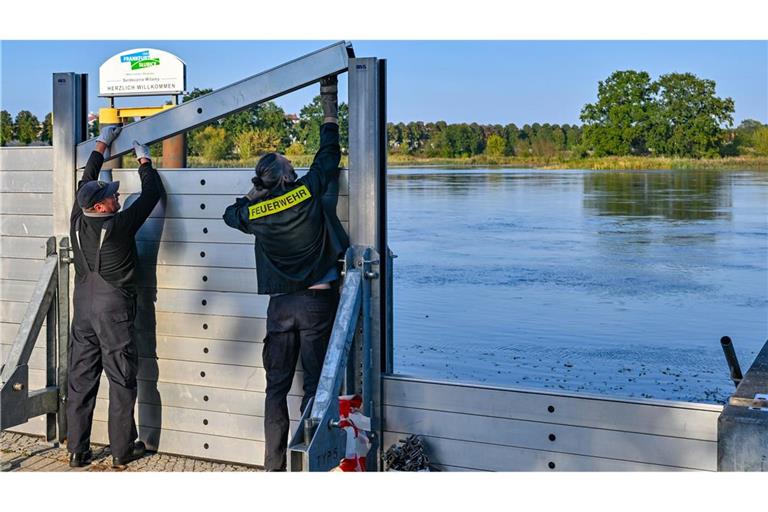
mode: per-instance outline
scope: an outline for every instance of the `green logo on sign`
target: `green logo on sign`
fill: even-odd
[[[160,65],[160,58],[154,58],[152,59],[147,59],[136,61],[131,61],[131,70],[136,70],[154,66]]]

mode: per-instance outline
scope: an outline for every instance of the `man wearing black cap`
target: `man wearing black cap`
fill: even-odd
[[[138,171],[142,189],[141,194],[131,206],[120,212],[119,182],[97,181],[105,153],[121,129],[112,126],[102,130],[86,165],[82,180],[78,183],[77,198],[71,214],[71,239],[73,243],[75,266],[74,312],[70,354],[67,412],[70,467],[80,467],[89,464],[91,459],[90,438],[93,414],[102,368],[109,379],[108,433],[112,455],[112,467],[121,468],[131,461],[144,456],[145,444],[139,441],[133,413],[137,394],[138,355],[134,339],[133,327],[136,311],[136,297],[134,275],[137,259],[135,235],[164,193],[162,182],[151,164],[148,147],[133,141],[134,151],[140,164]]]
[[[291,387],[298,358],[302,361],[304,395],[301,405],[302,412],[316,391],[334,321],[339,295],[332,284],[341,277],[336,263],[350,243],[336,216],[335,208],[338,191],[340,153],[337,95],[337,79],[334,75],[321,80],[321,99],[324,117],[320,130],[320,146],[306,175],[299,179],[289,160],[277,153],[266,154],[257,163],[251,191],[226,209],[223,218],[227,225],[255,236],[255,252],[258,293],[270,295],[267,317],[267,332],[262,353],[263,365],[266,371],[265,426],[265,470],[283,472],[286,468],[286,450],[290,423],[286,398]],[[329,189],[334,196],[327,197]]]

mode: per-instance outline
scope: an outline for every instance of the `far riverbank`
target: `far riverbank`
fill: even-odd
[[[448,167],[452,168],[471,167],[494,167],[540,169],[631,170],[671,170],[684,169],[729,170],[744,169],[768,171],[768,157],[752,157],[745,156],[705,159],[631,156],[625,157],[610,157],[569,159],[538,157],[493,157],[485,155],[466,158],[424,158],[405,155],[393,154],[388,156],[388,168],[405,167]],[[228,160],[208,161],[198,157],[188,157],[188,167],[201,167],[254,168],[258,158],[244,160],[234,159]],[[296,167],[307,167],[312,163],[313,155],[287,155]],[[162,168],[162,157],[155,157],[155,164]],[[348,157],[344,156],[341,163],[344,168],[348,167]]]

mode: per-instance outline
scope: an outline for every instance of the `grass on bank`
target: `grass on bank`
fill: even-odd
[[[394,154],[388,156],[388,167],[496,167],[546,169],[637,170],[703,169],[714,170],[728,170],[747,169],[768,171],[768,157],[746,156],[715,158],[707,159],[632,156],[616,157],[565,158],[551,157],[494,157],[483,155],[465,158],[436,158],[416,157],[408,155]],[[234,159],[211,161],[205,160],[201,157],[190,156],[187,163],[188,167],[197,168],[205,167],[216,168],[254,168],[258,158],[244,160]],[[288,157],[296,168],[309,167],[314,155],[292,155]],[[154,157],[154,162],[157,167],[162,167],[162,157]],[[348,168],[348,156],[343,156],[341,165]]]

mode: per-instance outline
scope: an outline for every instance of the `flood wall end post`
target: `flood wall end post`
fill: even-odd
[[[718,418],[718,446],[717,465],[718,471],[768,471],[768,343],[766,343]]]

